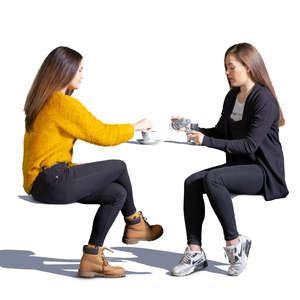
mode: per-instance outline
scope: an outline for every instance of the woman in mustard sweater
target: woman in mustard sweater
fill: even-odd
[[[67,204],[77,202],[85,204],[100,204],[93,223],[89,244],[83,247],[83,255],[80,263],[79,276],[88,277],[100,276],[107,277],[120,277],[125,276],[125,270],[121,267],[114,267],[109,265],[103,253],[103,242],[110,228],[120,211],[122,212],[126,224],[122,241],[127,244],[134,244],[141,240],[151,241],[160,237],[164,231],[160,225],[149,225],[145,220],[141,212],[137,212],[133,199],[131,183],[125,163],[120,160],[109,160],[83,164],[75,164],[71,162],[74,143],[78,139],[101,146],[113,146],[130,140],[133,136],[135,130],[149,129],[153,126],[149,120],[143,119],[134,124],[105,124],[96,118],[76,99],[71,96],[74,90],[79,88],[82,77],[82,56],[76,51],[66,47],[58,47],[49,54],[39,70],[28,94],[24,109],[26,116],[25,122],[26,128],[24,139],[23,173],[24,179],[24,190],[37,201],[52,204]]]

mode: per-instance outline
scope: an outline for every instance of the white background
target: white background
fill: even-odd
[[[297,146],[299,123],[299,19],[297,1],[139,1],[27,1],[1,1],[0,17],[1,39],[1,68],[0,72],[1,92],[1,129],[0,274],[1,294],[7,294],[6,299],[29,298],[33,299],[74,298],[113,298],[122,297],[126,299],[163,297],[229,299],[236,297],[243,299],[263,298],[274,299],[295,299],[299,277],[299,208],[298,173],[299,163]],[[75,276],[83,245],[87,242],[96,207],[77,204],[58,206],[34,204],[17,197],[24,196],[22,170],[25,99],[34,77],[42,62],[51,50],[60,45],[72,47],[84,56],[84,78],[81,88],[73,94],[98,118],[107,123],[128,123],[146,117],[153,121],[155,129],[165,137],[169,134],[167,121],[171,115],[184,115],[206,127],[213,126],[217,122],[228,87],[224,72],[224,54],[227,48],[238,42],[249,42],[258,48],[264,59],[286,119],[286,126],[279,131],[285,157],[286,177],[290,193],[286,199],[265,202],[262,197],[238,197],[234,199],[236,217],[239,231],[252,237],[253,243],[247,268],[238,279],[223,275],[227,267],[222,248],[224,244],[221,228],[206,198],[206,217],[203,229],[203,243],[210,265],[209,269],[184,278],[171,277],[168,272],[178,261],[185,247],[185,232],[182,208],[184,179],[193,172],[225,162],[225,153],[203,147],[162,143],[156,146],[143,146],[128,144],[105,148],[77,141],[73,158],[73,162],[88,162],[113,158],[125,159],[130,173],[137,208],[143,210],[150,223],[161,223],[166,231],[162,238],[152,243],[143,242],[131,248],[121,243],[124,224],[121,214],[112,227],[105,242],[106,247],[121,247],[108,255],[113,265],[122,265],[128,272],[126,278],[82,280]],[[75,260],[72,264],[61,267],[58,260]]]

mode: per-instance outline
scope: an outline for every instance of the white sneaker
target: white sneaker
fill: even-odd
[[[251,245],[251,240],[247,237],[239,234],[239,238],[240,242],[236,245],[225,247],[224,248],[226,254],[228,258],[230,265],[230,266],[227,272],[228,275],[235,276],[239,275],[245,268],[247,263],[249,253]]]
[[[203,250],[201,251],[192,251],[188,246],[185,250],[184,254],[180,261],[178,265],[175,266],[171,272],[172,275],[177,276],[184,276],[200,270],[208,266],[205,254]]]

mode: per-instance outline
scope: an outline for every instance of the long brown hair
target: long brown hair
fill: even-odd
[[[256,48],[252,45],[248,43],[240,43],[232,46],[226,51],[224,60],[225,68],[226,70],[226,66],[225,61],[228,54],[232,55],[241,63],[249,68],[250,72],[250,78],[254,83],[258,83],[268,88],[276,100],[279,106],[280,114],[278,126],[282,126],[286,123],[281,109],[273,86],[268,73],[264,62],[262,57]],[[230,87],[232,87],[229,80],[228,80]]]
[[[74,50],[67,47],[60,46],[51,51],[42,64],[34,80],[26,99],[24,110],[26,115],[25,122],[26,131],[31,131],[33,122],[45,103],[53,93],[66,87],[71,82],[79,67],[82,58],[81,54]],[[74,90],[67,89],[65,94],[71,95]]]

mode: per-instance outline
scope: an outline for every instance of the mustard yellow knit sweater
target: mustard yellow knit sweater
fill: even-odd
[[[42,167],[49,167],[58,162],[68,162],[70,166],[75,165],[71,162],[74,143],[78,139],[101,146],[113,146],[129,140],[134,136],[134,128],[132,124],[105,124],[96,118],[75,98],[58,91],[53,94],[47,101],[37,116],[30,132],[25,131],[24,142],[23,169],[24,184],[23,185],[25,191],[29,194],[35,179],[38,175]]]

